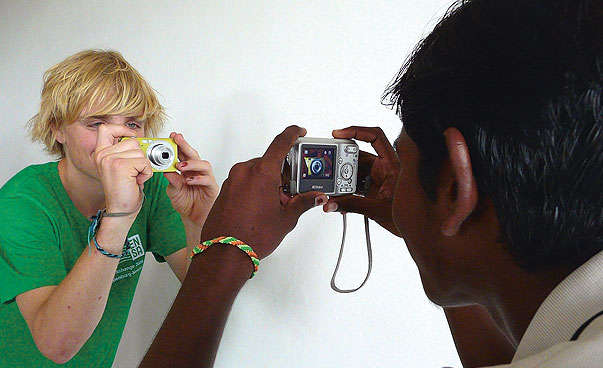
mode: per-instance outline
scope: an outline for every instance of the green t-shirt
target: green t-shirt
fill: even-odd
[[[77,354],[66,364],[58,365],[43,356],[34,344],[30,331],[15,302],[15,297],[23,292],[44,286],[57,285],[64,279],[87,246],[87,233],[90,221],[77,210],[64,188],[58,174],[57,161],[44,164],[29,166],[10,179],[0,190],[0,367],[111,367],[127,318],[133,297],[144,262],[146,252],[152,252],[158,261],[184,247],[186,243],[184,227],[178,213],[174,210],[166,193],[167,181],[161,174],[156,174],[144,184],[145,202],[126,239],[131,247],[119,261],[103,316],[92,335]]]

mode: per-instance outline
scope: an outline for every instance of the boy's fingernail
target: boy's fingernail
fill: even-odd
[[[327,204],[325,212],[334,212],[336,211],[338,207],[337,203],[333,202]]]
[[[180,162],[179,166],[182,167],[183,167],[187,166],[187,162]]]

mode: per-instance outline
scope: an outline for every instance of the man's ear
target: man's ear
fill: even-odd
[[[451,171],[454,175],[454,182],[452,186],[454,192],[448,199],[451,203],[451,208],[441,226],[442,233],[447,236],[452,236],[456,235],[463,222],[469,217],[477,205],[478,199],[477,185],[474,178],[469,151],[467,145],[463,136],[457,128],[449,127],[444,132],[445,140],[448,152],[448,157]]]
[[[53,134],[55,141],[56,141],[61,144],[64,144],[65,139],[64,134],[62,127],[57,127],[55,124],[51,125],[51,130]]]

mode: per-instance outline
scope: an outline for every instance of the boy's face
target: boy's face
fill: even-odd
[[[420,159],[418,147],[404,130],[394,143],[400,162],[401,167],[394,194],[392,208],[393,220],[404,239],[410,253],[418,267],[426,294],[435,304],[444,304],[448,302],[448,297],[442,297],[455,288],[456,274],[457,270],[454,265],[455,249],[448,242],[447,237],[443,236],[440,228],[443,220],[437,207],[439,203],[429,200],[419,181],[418,171]]]
[[[98,179],[96,167],[93,157],[96,148],[98,127],[103,124],[125,126],[132,133],[131,136],[144,137],[145,131],[144,123],[132,117],[117,115],[110,115],[106,116],[95,116],[83,117],[68,125],[63,125],[57,133],[57,141],[62,144],[65,154],[65,158],[71,166],[75,168],[81,173],[91,178]]]

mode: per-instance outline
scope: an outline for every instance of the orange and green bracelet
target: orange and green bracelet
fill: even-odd
[[[193,248],[190,258],[191,259],[196,255],[202,252],[211,246],[215,244],[221,244],[232,245],[237,247],[248,255],[251,259],[253,266],[254,270],[250,277],[251,279],[255,275],[259,267],[259,259],[257,255],[250,246],[239,240],[233,237],[227,236],[222,236],[206,241],[202,242],[198,245]]]

